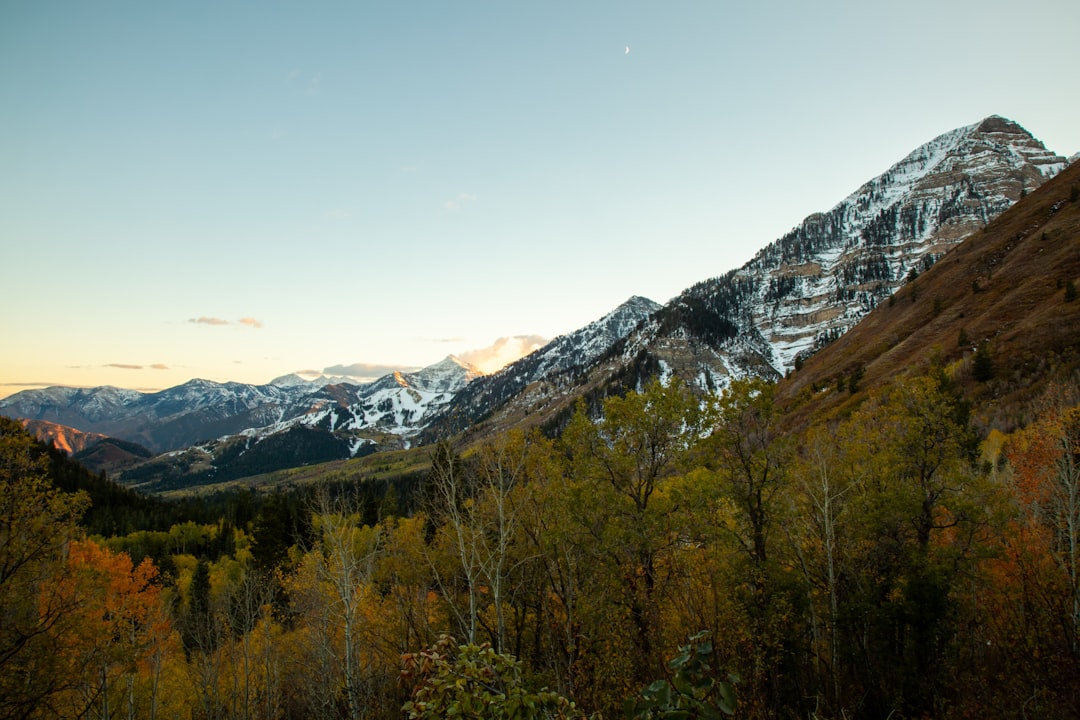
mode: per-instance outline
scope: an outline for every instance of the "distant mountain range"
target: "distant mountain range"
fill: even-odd
[[[421,443],[467,430],[478,432],[525,423],[557,429],[577,397],[592,400],[637,387],[653,376],[677,376],[703,391],[715,392],[740,375],[780,378],[856,325],[861,318],[956,246],[1065,168],[1069,162],[1049,151],[1016,123],[994,116],[931,140],[828,211],[815,214],[762,250],[743,267],[693,286],[665,305],[635,296],[599,320],[566,335],[496,373],[487,376],[453,357],[414,373],[394,373],[367,384],[286,376],[263,386],[195,380],[154,394],[112,388],[28,390],[0,400],[0,414],[43,420],[136,443],[163,455],[123,470],[123,479],[150,488],[209,482],[290,466]]]
[[[418,426],[429,411],[446,402],[479,372],[452,356],[437,364],[414,373],[394,373],[367,384],[355,384],[325,377],[309,382],[296,375],[283,376],[263,386],[231,382],[221,383],[198,379],[159,392],[145,393],[106,386],[85,389],[60,387],[23,391],[0,401],[0,412],[8,416],[46,421],[142,444],[154,452],[178,450],[205,441],[236,434],[260,436],[283,430],[297,424],[337,431],[349,430],[408,435]]]

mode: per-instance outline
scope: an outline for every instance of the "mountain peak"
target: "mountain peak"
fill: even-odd
[[[295,387],[307,387],[313,383],[296,373],[291,373],[273,379],[266,384],[286,388]]]
[[[1023,127],[1013,121],[998,115],[990,115],[975,127],[975,131],[981,133],[1006,133],[1030,135]]]
[[[619,307],[660,307],[660,305],[654,301],[646,297],[638,295],[633,295]]]
[[[433,367],[455,365],[467,370],[479,372],[473,365],[453,354],[450,354]]]
[[[397,383],[403,386],[426,391],[456,391],[478,377],[484,376],[482,372],[467,362],[452,354],[442,360],[415,372],[394,373]]]
[[[942,255],[1065,168],[1066,162],[1014,121],[994,114],[978,122],[942,134],[919,147],[826,212],[812,213],[796,228],[764,248],[742,268],[690,288],[660,312],[640,340],[632,338],[627,350],[667,347],[658,357],[660,362],[706,378],[708,386],[722,387],[731,376],[754,375],[778,378],[815,351],[839,337],[913,276],[936,262]],[[679,338],[695,340],[706,349],[679,342]]]

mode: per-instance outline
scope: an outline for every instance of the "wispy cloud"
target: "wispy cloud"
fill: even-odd
[[[468,193],[461,193],[455,198],[445,201],[444,206],[446,210],[457,211],[464,205],[468,203],[475,202],[477,199],[476,195]]]
[[[304,92],[306,95],[315,95],[319,93],[322,77],[322,72],[317,72],[308,77]],[[299,69],[294,68],[287,73],[284,78],[285,85],[292,85],[297,84],[302,81],[308,75]]]
[[[141,370],[145,367],[140,364],[114,363],[107,363],[103,367],[131,370]]]
[[[498,339],[489,347],[459,353],[458,357],[486,373],[494,372],[540,348],[547,344],[548,340],[540,335],[520,335],[509,337],[502,337]]]
[[[252,317],[247,317],[241,318],[235,322],[215,317],[201,316],[197,318],[192,318],[188,320],[189,323],[216,326],[226,326],[236,324],[258,329],[263,327],[263,322]]]
[[[322,374],[331,375],[343,375],[358,378],[375,379],[396,372],[411,372],[421,368],[416,367],[366,363],[354,363],[346,365],[342,364],[325,367]]]
[[[10,382],[0,382],[0,387],[36,388],[57,387],[83,387],[68,383],[54,382],[45,382],[27,381],[23,382],[15,381]]]
[[[170,368],[166,365],[162,363],[155,363],[150,365],[150,369],[157,370],[169,370]]]

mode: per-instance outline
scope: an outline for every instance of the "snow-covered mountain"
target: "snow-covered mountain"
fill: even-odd
[[[440,363],[413,373],[393,373],[366,385],[336,382],[337,378],[320,378],[310,382],[297,375],[280,377],[265,386],[231,382],[221,383],[198,379],[159,392],[145,393],[106,386],[87,389],[56,387],[21,392],[0,401],[0,413],[13,417],[48,421],[141,444],[158,452],[175,450],[225,436],[243,434],[262,437],[298,424],[332,430],[374,430],[408,436],[419,427],[430,410],[446,403],[480,372],[451,356]]]
[[[282,388],[289,389],[314,390],[328,385],[347,384],[361,386],[367,383],[352,378],[343,376],[328,376],[322,375],[309,379],[295,373],[291,373],[271,380],[268,384]]]
[[[339,383],[325,377],[310,381],[298,376],[285,376],[265,385],[215,382],[197,379],[157,393],[142,393],[109,387],[82,389],[56,387],[22,392],[0,401],[0,414],[36,421],[48,419],[85,432],[95,432],[153,448],[160,455],[133,468],[126,457],[124,467],[107,467],[126,482],[157,489],[222,480],[290,466],[367,454],[378,448],[399,447],[423,427],[430,413],[444,405],[480,373],[468,364],[452,356],[434,365],[411,373],[395,372],[369,384]]]
[[[361,388],[354,402],[329,405],[270,427],[253,429],[247,433],[257,436],[266,436],[297,425],[320,428],[332,432],[367,432],[394,435],[405,446],[417,439],[426,442],[459,430],[531,385],[555,377],[574,373],[610,351],[648,317],[662,306],[650,299],[634,296],[604,316],[573,332],[556,338],[548,344],[491,375],[485,375],[454,356],[415,373],[393,373]],[[361,441],[355,451],[364,447]]]
[[[723,386],[731,377],[752,374],[777,378],[795,367],[797,361],[844,333],[909,279],[941,258],[950,248],[975,233],[1025,195],[1068,166],[1066,159],[1051,152],[1015,122],[993,115],[984,121],[943,134],[922,146],[826,212],[813,214],[784,236],[762,249],[744,267],[691,287],[666,306],[625,345],[626,359],[647,351],[664,365],[708,387]]]
[[[609,351],[662,306],[648,298],[634,296],[604,316],[573,332],[557,337],[546,345],[500,370],[469,384],[438,414],[425,438],[429,439],[461,430],[534,385],[561,376],[571,375],[590,365]]]
[[[15,417],[48,419],[85,431],[97,432],[144,445],[162,453],[158,458],[123,473],[126,481],[160,488],[181,485],[194,474],[200,483],[234,477],[240,472],[261,472],[272,468],[364,454],[380,449],[409,446],[438,419],[440,425],[427,436],[436,436],[447,429],[446,417],[460,417],[462,405],[451,405],[459,397],[471,398],[474,406],[512,395],[527,385],[554,375],[572,373],[607,352],[661,305],[636,296],[598,320],[551,343],[493,376],[484,376],[479,370],[454,356],[415,372],[394,372],[365,385],[333,381],[339,378],[307,380],[299,375],[287,375],[260,386],[195,380],[161,392],[147,394],[106,387],[86,389],[59,388],[25,391],[0,401],[0,413]],[[473,386],[481,387],[481,393],[468,394]]]
[[[276,421],[296,402],[296,396],[288,390],[268,385],[256,386],[239,383],[219,383],[197,379],[156,393],[146,393],[107,386],[88,388],[55,387],[21,392],[0,400],[0,413],[10,416],[59,423],[86,432],[96,432],[140,444],[157,451],[187,446],[197,441]]]
[[[1067,160],[1053,153],[1016,123],[996,115],[947,133],[926,143],[827,211],[810,215],[797,227],[764,248],[742,267],[693,286],[653,313],[610,351],[576,367],[574,375],[549,374],[543,382],[513,384],[513,391],[493,392],[487,389],[497,375],[466,390],[448,408],[459,412],[459,421],[448,426],[457,431],[485,417],[497,428],[523,422],[558,426],[568,415],[576,398],[584,397],[595,407],[602,396],[640,387],[650,377],[675,375],[706,392],[719,391],[735,377],[754,375],[776,379],[794,368],[800,360],[840,336],[906,282],[1067,166]],[[521,372],[528,357],[499,374]]]
[[[141,444],[159,453],[197,446],[212,456],[224,437],[245,436],[248,444],[300,427],[334,434],[354,455],[373,444],[406,446],[436,418],[445,417],[453,400],[483,379],[481,391],[467,396],[493,402],[512,395],[531,382],[585,365],[608,350],[661,305],[636,296],[598,320],[551,343],[489,378],[471,365],[454,356],[415,372],[393,372],[365,385],[323,376],[310,381],[296,374],[279,377],[265,385],[221,383],[198,379],[153,394],[108,387],[84,389],[56,387],[22,392],[0,400],[0,413],[14,417],[52,421],[86,432],[95,432]]]
[[[432,416],[448,403],[469,384],[483,375],[478,369],[452,355],[438,363],[412,373],[395,372],[357,389],[356,396],[346,403],[340,397],[337,402],[323,404],[300,416],[295,417],[269,427],[252,429],[246,432],[254,436],[264,436],[298,425],[326,430],[334,433],[363,431],[397,436],[405,442],[425,427]]]

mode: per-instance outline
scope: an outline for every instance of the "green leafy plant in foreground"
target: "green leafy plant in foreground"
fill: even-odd
[[[668,720],[710,720],[734,715],[736,704],[734,687],[741,679],[734,673],[730,673],[725,681],[719,681],[713,676],[708,660],[714,650],[707,631],[703,631],[689,638],[690,643],[680,648],[680,654],[668,663],[671,673],[671,680],[660,679],[654,682],[640,692],[639,697],[627,700],[624,709],[627,720],[657,720],[662,718]]]
[[[456,718],[475,720],[583,720],[587,717],[569,700],[555,692],[544,689],[533,693],[524,686],[520,662],[510,655],[497,653],[489,644],[458,645],[452,637],[444,635],[430,648],[403,656],[402,682],[414,685],[412,697],[402,708],[409,720]]]

